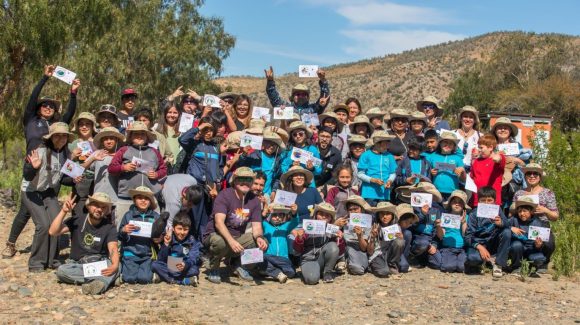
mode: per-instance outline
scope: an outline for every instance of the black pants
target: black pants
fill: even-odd
[[[8,242],[15,244],[18,238],[23,230],[30,219],[30,214],[27,209],[25,205],[22,201],[22,196],[20,201],[21,201],[19,210],[13,221],[8,239]]]

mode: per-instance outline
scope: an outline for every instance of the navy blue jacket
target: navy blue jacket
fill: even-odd
[[[199,132],[199,128],[192,128],[180,136],[178,142],[189,155],[185,158],[188,162],[187,173],[194,177],[199,184],[204,184],[209,185],[213,183],[219,183],[223,177],[223,171],[220,167],[220,156],[217,145],[212,142],[207,142],[200,139],[195,139],[196,134]]]
[[[199,272],[200,251],[201,247],[200,241],[196,240],[193,236],[189,235],[181,242],[176,239],[174,234],[170,243],[167,247],[164,242],[161,245],[157,260],[161,262],[167,263],[168,256],[183,257],[183,261],[185,266],[181,273],[169,271],[170,275],[175,278],[176,278],[188,273],[193,268],[196,274]]]
[[[124,226],[130,223],[131,220],[147,222],[152,223],[160,217],[158,213],[150,209],[145,213],[140,213],[134,204],[133,204],[125,215],[121,221],[119,230],[118,237],[121,242],[121,246],[122,256],[147,257],[152,257],[152,252],[151,247],[152,243],[152,239],[133,235],[121,231]]]
[[[413,174],[411,170],[411,163],[410,158],[406,155],[399,163],[396,172],[395,186],[411,185],[413,184],[407,184],[406,179],[412,176]],[[417,176],[422,176],[419,182],[427,181],[431,182],[431,176],[430,172],[432,167],[426,158],[420,155],[419,160],[421,160],[421,172]]]
[[[493,237],[497,236],[504,229],[510,227],[509,221],[505,216],[502,210],[500,208],[499,215],[502,221],[502,225],[498,227],[494,224],[492,219],[486,218],[477,218],[477,208],[474,208],[469,215],[467,222],[468,227],[464,238],[467,246],[474,248],[479,244],[485,244],[490,241]]]

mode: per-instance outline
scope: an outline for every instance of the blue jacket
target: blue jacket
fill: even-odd
[[[202,140],[196,140],[195,137],[199,130],[198,128],[192,128],[179,137],[179,142],[183,149],[189,153],[191,153],[185,158],[189,161],[187,169],[187,173],[191,175],[201,184],[206,184],[219,183],[223,178],[223,171],[220,167],[220,154],[217,145],[211,142],[206,142]]]
[[[467,218],[467,228],[465,236],[465,242],[467,246],[475,248],[479,244],[486,244],[493,238],[498,235],[503,229],[511,227],[508,220],[500,209],[499,215],[502,221],[502,225],[498,227],[494,224],[492,219],[486,218],[477,218],[477,208],[474,208]]]
[[[407,156],[402,159],[398,164],[396,173],[395,186],[399,186],[408,185],[405,179],[414,175],[422,176],[421,179],[418,178],[415,183],[416,183],[428,180],[430,183],[431,179],[430,169],[431,171],[431,165],[425,157],[421,156],[417,159],[411,159]],[[420,168],[420,172],[416,173],[412,172],[412,164],[411,160],[418,163]]]
[[[121,246],[122,256],[147,257],[151,257],[152,253],[151,248],[152,243],[153,243],[151,238],[142,237],[129,234],[119,231],[118,233],[118,237],[121,242]],[[133,204],[125,215],[121,221],[119,229],[122,229],[125,225],[129,224],[131,220],[147,222],[152,223],[160,217],[158,213],[150,209],[145,213],[140,213],[134,204]]]
[[[171,276],[175,278],[181,277],[182,275],[190,273],[190,269],[194,269],[192,273],[197,274],[199,273],[200,256],[201,243],[192,236],[190,234],[181,242],[176,239],[174,234],[168,247],[163,242],[161,245],[157,260],[161,262],[167,263],[168,256],[183,257],[183,261],[185,266],[181,273],[168,271]]]
[[[412,225],[409,229],[416,235],[426,235],[435,236],[434,227],[434,221],[440,218],[443,208],[440,204],[436,202],[432,202],[432,206],[427,214],[423,213],[420,207],[413,207],[414,212],[418,216],[419,220],[416,224]]]
[[[275,80],[267,80],[266,91],[268,98],[270,102],[273,107],[278,107],[282,105],[294,107],[294,112],[301,116],[304,114],[311,113],[322,114],[326,106],[321,106],[319,103],[319,99],[315,102],[307,104],[303,106],[297,106],[293,103],[283,100],[276,89]],[[328,81],[324,80],[325,81],[319,81],[320,91],[320,96],[330,96],[330,90]]]
[[[362,180],[361,196],[366,199],[375,199],[390,200],[390,193],[391,189],[385,189],[385,187],[370,182],[371,177],[383,180],[386,184],[389,179],[392,183],[391,188],[394,188],[394,180],[395,182],[397,164],[393,155],[387,152],[381,154],[376,153],[369,149],[360,156],[358,163],[358,177]]]
[[[291,158],[291,154],[294,147],[295,146],[289,145],[287,149],[280,154],[281,166],[281,173],[283,174],[287,172],[290,168],[294,162]],[[302,149],[312,153],[315,158],[321,159],[320,154],[318,148],[314,145],[307,145],[299,149]],[[322,171],[322,165],[314,167],[313,174],[316,175],[320,175]],[[302,167],[306,168],[307,165],[301,164]]]
[[[281,175],[281,162],[280,155],[276,154],[273,156],[269,156],[263,151],[257,150],[246,156],[242,154],[237,164],[238,167],[248,167],[255,171],[262,171],[266,176],[266,180],[263,192],[268,195],[270,195],[272,191],[278,189],[279,185],[279,179]]]
[[[296,228],[298,224],[299,218],[295,217],[286,222],[280,225],[275,226],[266,220],[262,222],[264,232],[263,234],[269,243],[268,248],[265,254],[282,257],[289,258],[289,249],[291,242],[288,238],[288,236],[292,230]]]
[[[535,217],[530,218],[527,222],[523,222],[517,217],[513,217],[509,219],[509,226],[519,228],[525,232],[523,234],[518,236],[512,232],[512,240],[518,240],[522,242],[526,248],[534,248],[534,240],[528,239],[529,228],[530,226],[541,227],[545,227],[545,223],[540,220],[539,218]]]
[[[459,189],[459,179],[457,175],[452,171],[440,171],[433,178],[433,183],[440,192],[447,194],[452,193],[454,190]],[[432,168],[436,168],[436,163],[445,163],[454,164],[456,168],[464,166],[463,161],[463,155],[456,152],[449,154],[442,154],[437,152],[432,155],[428,158],[429,163],[431,164]]]

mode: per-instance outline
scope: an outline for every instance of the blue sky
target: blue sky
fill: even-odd
[[[541,33],[551,32],[580,35],[580,1],[574,0],[556,1],[508,0],[478,1],[456,0],[407,1],[357,0],[207,0],[200,12],[204,15],[223,18],[226,31],[236,37],[236,45],[225,62],[222,76],[241,75],[263,76],[263,70],[272,64],[276,75],[297,71],[300,64],[316,64],[322,67],[334,64],[350,62],[440,43],[452,40],[458,40],[490,32],[520,30]]]

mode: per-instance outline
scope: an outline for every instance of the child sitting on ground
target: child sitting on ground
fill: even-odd
[[[411,205],[406,203],[402,203],[397,206],[396,211],[396,215],[398,219],[398,223],[401,230],[403,234],[404,242],[405,240],[404,246],[403,253],[398,264],[398,270],[403,273],[406,273],[410,271],[410,267],[408,262],[408,258],[410,251],[412,236],[411,232],[409,229],[412,225],[418,223],[419,219]]]
[[[189,234],[191,226],[191,221],[190,217],[186,211],[181,211],[174,216],[172,229],[165,234],[158,256],[157,260],[152,263],[152,270],[164,281],[171,284],[176,284],[197,286],[198,282],[200,253],[201,243]]]
[[[370,209],[377,214],[377,223],[373,225],[367,247],[367,252],[369,256],[369,267],[373,274],[378,277],[386,277],[390,275],[399,273],[398,266],[405,243],[402,232],[395,233],[394,238],[386,238],[383,233],[382,228],[397,225],[396,210],[396,206],[388,202],[381,202],[374,208]]]

